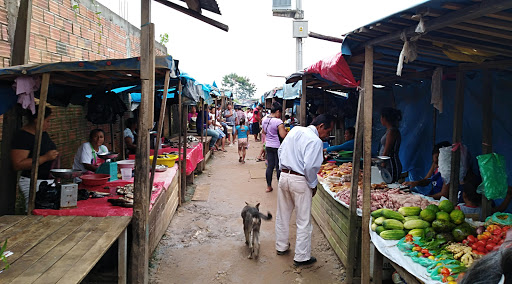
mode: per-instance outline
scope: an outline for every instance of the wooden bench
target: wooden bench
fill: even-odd
[[[12,255],[6,258],[11,266],[0,274],[0,283],[80,283],[116,240],[119,240],[118,261],[118,283],[126,283],[127,259],[127,227],[131,221],[131,217],[126,216],[118,217],[61,216],[18,216],[6,215],[0,217],[0,240],[2,244],[7,240],[7,251],[12,251]]]

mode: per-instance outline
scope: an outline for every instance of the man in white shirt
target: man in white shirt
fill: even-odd
[[[327,138],[334,126],[334,118],[329,115],[320,115],[307,127],[294,127],[286,136],[278,151],[281,176],[278,186],[278,203],[275,228],[276,232],[276,248],[278,256],[284,254],[289,250],[289,224],[292,212],[296,208],[296,220],[297,232],[294,261],[295,266],[307,265],[316,262],[316,258],[311,255],[311,236],[312,232],[311,211],[312,197],[316,194],[317,174],[323,161],[323,139]]]

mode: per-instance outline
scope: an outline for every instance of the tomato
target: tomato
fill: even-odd
[[[481,240],[476,243],[478,247],[479,246],[485,246],[486,244],[486,242],[482,240]]]
[[[500,240],[497,244],[500,246],[504,243],[504,239]]]
[[[441,269],[441,274],[444,276],[449,276],[450,274],[450,272],[448,268],[444,267]]]
[[[466,239],[461,242],[466,245],[470,242]]]
[[[484,253],[486,252],[485,246],[480,246],[480,244],[477,248],[478,251]]]
[[[502,239],[501,236],[493,235],[490,240],[491,241],[495,243],[497,243]]]
[[[424,254],[429,253],[429,250],[427,249],[422,249],[421,252],[422,253]]]
[[[492,235],[490,232],[483,232],[482,235],[485,236],[486,239],[490,238]]]
[[[501,228],[495,228],[493,232],[491,233],[494,235],[498,235],[499,237],[502,233],[502,232]]]
[[[511,228],[508,226],[504,226],[503,228],[502,226],[502,231],[506,231],[505,232],[509,230]]]
[[[492,233],[494,229],[494,225],[489,225],[486,229],[487,232],[491,232]]]
[[[428,257],[433,256],[429,253],[425,253],[424,256],[430,258]]]
[[[493,251],[494,247],[495,249],[495,244],[494,246],[491,242],[489,245],[488,243],[485,247],[487,251]]]
[[[471,247],[473,251],[477,251],[478,245],[475,243],[474,242],[471,246]]]
[[[478,240],[477,239],[475,236],[471,235],[470,234],[467,238],[470,243],[474,243]]]
[[[485,254],[477,250],[473,250],[473,253],[480,255],[484,255]]]

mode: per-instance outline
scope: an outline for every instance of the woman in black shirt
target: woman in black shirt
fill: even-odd
[[[36,123],[38,107],[36,105],[36,113],[27,115],[28,124],[21,128],[14,137],[14,138],[11,154],[12,165],[15,171],[22,171],[19,182],[19,186],[25,198],[25,203],[28,209],[28,202],[30,186],[30,178],[32,166],[33,150],[35,142]],[[51,111],[50,107],[46,107],[41,144],[38,173],[38,182],[37,187],[39,187],[40,182],[50,179],[50,171],[53,162],[57,157],[59,153],[56,149],[56,145],[52,141],[46,131],[50,125]]]

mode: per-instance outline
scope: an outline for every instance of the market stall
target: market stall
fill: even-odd
[[[506,27],[510,25],[509,19],[495,21],[496,15],[501,13],[510,14],[512,4],[508,1],[497,1],[477,3],[470,1],[460,1],[455,5],[446,1],[430,1],[400,12],[360,28],[348,34],[343,43],[342,52],[355,76],[362,79],[362,99],[359,104],[363,114],[358,113],[354,160],[364,157],[364,189],[370,189],[370,177],[366,174],[373,148],[378,142],[378,129],[373,122],[378,116],[372,106],[390,106],[401,109],[405,118],[400,127],[401,131],[408,130],[407,135],[402,134],[402,149],[400,154],[405,169],[409,170],[412,179],[424,174],[430,163],[432,145],[438,141],[449,140],[455,145],[451,153],[450,186],[448,197],[453,204],[457,204],[459,184],[465,176],[459,175],[462,147],[455,147],[463,142],[474,156],[496,152],[510,157],[510,148],[497,142],[510,140],[509,127],[499,123],[503,105],[511,105],[505,94],[509,88],[503,82],[510,79],[510,41],[504,40],[507,36]],[[394,247],[398,243],[383,243],[374,238],[375,234],[371,232],[371,202],[373,194],[370,190],[363,190],[361,266],[363,283],[369,283],[371,278],[369,250],[371,238],[376,248],[389,258],[402,276],[414,282],[416,278],[424,280],[426,266],[420,274],[414,274],[414,261],[400,261],[400,254],[390,253],[387,248]],[[381,253],[375,253],[377,260],[374,265],[374,281],[380,283]],[[486,198],[489,192],[484,191],[482,203],[482,217],[490,216],[490,203]],[[442,278],[433,279],[437,281],[450,277],[456,278],[456,273],[449,273],[445,271]],[[384,234],[396,239],[403,233],[393,232]],[[503,170],[510,174],[510,161]]]

